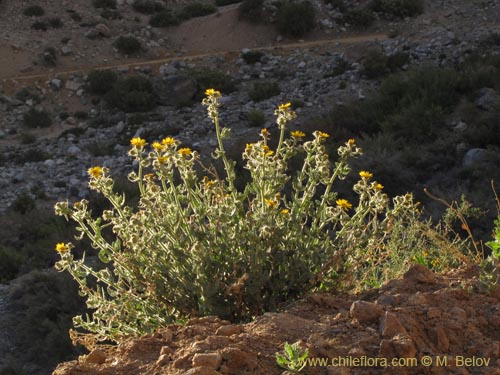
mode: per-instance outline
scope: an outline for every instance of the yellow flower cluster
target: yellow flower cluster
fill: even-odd
[[[89,168],[88,172],[91,177],[95,178],[99,178],[103,176],[103,171],[102,167],[98,166],[93,166],[95,167]]]
[[[336,202],[337,206],[344,210],[348,210],[348,209],[352,208],[352,204],[348,201],[345,199],[337,199]]]
[[[139,137],[134,137],[136,138],[132,138],[130,142],[132,146],[140,148],[145,146],[146,145],[146,141],[143,139]]]
[[[291,134],[292,137],[295,138],[301,138],[305,137],[306,134],[304,132],[300,131],[292,131]]]
[[[369,178],[373,177],[373,174],[367,171],[362,171],[360,172],[359,173],[360,177],[367,179],[371,179]]]
[[[56,246],[56,251],[62,254],[62,253],[66,253],[68,250],[68,246],[67,248],[66,244],[62,243],[57,243]]]

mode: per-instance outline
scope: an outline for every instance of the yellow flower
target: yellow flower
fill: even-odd
[[[218,91],[212,88],[208,88],[210,89],[206,89],[205,94],[206,95],[212,97],[220,97],[221,95],[222,94]]]
[[[68,251],[68,247],[63,243],[57,243],[56,246],[56,251],[62,254],[62,253],[66,253]]]
[[[158,162],[161,164],[165,164],[167,162],[168,158],[168,156],[161,156],[157,158]]]
[[[144,147],[146,145],[146,141],[143,139],[139,137],[135,137],[137,138],[132,138],[130,142],[132,146],[139,147]]]
[[[287,209],[283,209],[279,212],[284,215],[285,215],[289,213],[289,210]]]
[[[162,142],[162,145],[168,146],[176,144],[175,143],[175,139],[171,137],[167,137],[163,139],[162,138],[161,144]]]
[[[328,138],[329,136],[329,134],[319,131],[318,134],[319,137],[322,138]]]
[[[292,137],[297,138],[301,138],[305,137],[305,133],[301,131],[292,131],[291,134]]]
[[[282,104],[278,106],[278,109],[281,110],[285,110],[291,107],[291,103],[289,101],[288,103]]]
[[[245,152],[246,150],[246,152],[250,152],[252,150],[253,144],[246,144]]]
[[[261,134],[265,136],[269,133],[268,132],[267,128],[264,128],[261,130]]]
[[[265,154],[266,157],[272,156],[274,153],[273,151],[267,151]]]
[[[90,168],[88,171],[89,175],[94,178],[98,178],[102,177],[103,173],[103,171],[102,167],[98,166],[97,166]]]
[[[273,200],[268,199],[264,199],[266,204],[270,207],[271,207],[271,208],[276,206],[277,204],[277,202]]]
[[[348,210],[348,209],[352,208],[352,204],[345,199],[337,199],[336,202],[337,206],[344,210]]]
[[[376,186],[374,186],[376,190],[382,190],[384,187],[382,184],[378,183],[376,184],[374,185]]]
[[[192,154],[192,150],[189,148],[182,148],[178,151],[179,153],[180,154],[184,156],[188,156]]]
[[[355,139],[352,138],[347,141],[349,142],[347,142],[349,146],[354,146],[355,144]]]
[[[367,171],[363,171],[359,172],[360,177],[368,179],[374,176],[373,175],[373,174]]]
[[[166,146],[158,142],[154,142],[152,145],[155,150],[160,151]]]

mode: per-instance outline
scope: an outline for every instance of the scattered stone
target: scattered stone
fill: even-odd
[[[402,335],[407,336],[408,334],[406,330],[399,320],[396,315],[390,312],[386,311],[382,320],[380,328],[381,333],[384,338],[391,338],[398,335]]]
[[[202,366],[207,367],[212,369],[216,369],[220,366],[222,362],[222,358],[220,354],[218,353],[198,353],[193,356],[192,363],[193,367],[198,367]]]
[[[95,349],[89,353],[85,358],[85,363],[93,364],[97,364],[99,365],[105,363],[106,359],[106,353],[99,349]]]
[[[416,264],[409,269],[404,275],[404,279],[420,283],[432,284],[436,282],[436,278],[433,272],[426,267],[420,264]]]
[[[474,148],[469,150],[468,150],[463,157],[462,165],[465,167],[476,165],[485,161],[488,159],[488,152],[486,149],[478,148]]]
[[[242,332],[242,327],[238,325],[226,325],[218,328],[216,332],[217,335],[226,336],[230,336],[238,334]]]
[[[359,323],[364,324],[368,324],[378,322],[379,318],[383,313],[383,308],[380,306],[374,303],[363,301],[356,301],[351,305],[350,312],[352,318],[356,319]]]

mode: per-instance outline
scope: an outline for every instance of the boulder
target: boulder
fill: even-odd
[[[195,79],[180,75],[176,75],[174,76],[154,79],[153,86],[158,98],[158,104],[168,106],[177,106],[189,103],[193,100],[197,92],[197,83]]]

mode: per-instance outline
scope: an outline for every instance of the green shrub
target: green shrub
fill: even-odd
[[[266,123],[266,119],[264,114],[262,111],[254,109],[254,110],[249,111],[247,114],[247,120],[249,124],[249,126],[253,127],[257,127],[261,128]]]
[[[32,100],[35,104],[40,104],[41,100],[40,96],[32,91],[34,89],[24,87],[17,92],[16,91],[15,98],[24,102],[28,100]]]
[[[15,278],[18,274],[24,260],[23,256],[15,249],[10,248],[0,247],[0,283],[5,283]]]
[[[108,9],[104,9],[101,13],[101,17],[108,20],[118,20],[123,18],[120,12],[119,12],[115,10]]]
[[[198,91],[198,97],[207,89],[213,87],[218,87],[221,92],[225,94],[231,93],[236,90],[236,84],[233,78],[225,74],[220,71],[207,68],[195,68],[187,71],[188,76],[194,78],[197,82],[199,90]]]
[[[55,267],[60,271],[68,271],[81,287],[80,291],[93,311],[93,316],[75,316],[75,327],[90,331],[95,341],[112,340],[120,343],[128,336],[151,332],[177,319],[200,315],[215,315],[234,321],[249,318],[268,310],[273,310],[313,290],[356,290],[381,285],[391,278],[400,277],[424,251],[429,265],[437,271],[457,267],[467,254],[462,241],[422,219],[411,194],[389,198],[369,171],[360,171],[352,184],[356,198],[352,203],[336,191],[338,180],[344,180],[350,173],[349,161],[362,153],[352,138],[338,146],[336,164],[331,168],[325,145],[329,135],[320,131],[313,132],[311,140],[304,142],[305,133],[298,131],[287,133],[286,124],[296,116],[287,103],[276,108],[279,140],[273,149],[269,146],[270,134],[266,129],[261,130],[259,141],[246,145],[242,157],[251,179],[241,190],[235,186],[235,162],[227,158],[223,141],[228,135],[228,129],[219,127],[219,92],[209,88],[204,104],[215,127],[218,146],[215,155],[225,167],[221,175],[205,169],[201,175],[195,168],[200,156],[170,136],[149,146],[143,138],[132,138],[129,154],[137,162],[138,168],[129,174],[129,179],[136,183],[141,193],[138,208],[130,208],[113,188],[114,182],[107,168],[96,166],[89,169],[90,187],[104,196],[112,206],[94,218],[89,210],[89,202],[84,200],[70,206],[67,201],[55,204],[56,213],[76,222],[78,231],[91,238],[105,268],[88,267],[73,256],[73,244],[60,242],[55,246],[61,257]],[[297,159],[303,166],[289,174],[288,164]],[[112,226],[114,236],[105,239],[100,230]],[[284,194],[285,187],[291,181],[291,194]],[[88,280],[99,280],[91,287]]]
[[[263,16],[263,8],[264,0],[243,0],[238,9],[239,15],[239,19],[251,22],[256,23],[262,22]]]
[[[345,14],[344,19],[345,21],[354,26],[362,28],[366,28],[372,25],[375,20],[375,16],[371,10],[367,8],[362,8],[356,9],[350,11]]]
[[[407,53],[403,52],[398,52],[396,53],[388,56],[387,61],[387,68],[392,72],[396,72],[401,69],[404,65],[407,65],[410,61],[410,57]]]
[[[57,52],[55,48],[53,47],[49,47],[45,48],[42,54],[42,63],[47,66],[55,66],[57,63]]]
[[[94,7],[97,8],[107,8],[116,9],[117,3],[117,1],[115,0],[93,0],[92,2]]]
[[[204,16],[215,13],[217,9],[214,5],[205,3],[195,2],[187,5],[182,8],[179,14],[179,17],[184,20],[192,18]]]
[[[324,0],[325,4],[331,4],[333,8],[343,13],[347,11],[347,7],[344,1],[345,0]]]
[[[35,142],[36,142],[37,138],[36,136],[30,133],[26,132],[21,132],[19,135],[20,142],[23,144],[31,144]]]
[[[35,30],[46,31],[48,30],[48,26],[46,22],[42,21],[35,21],[31,26],[31,28]]]
[[[135,0],[131,7],[133,7],[135,11],[145,14],[151,14],[159,12],[164,10],[165,8],[163,4],[159,2],[152,0]]]
[[[423,13],[424,9],[424,0],[374,0],[372,4],[372,8],[377,12],[381,12],[392,17],[396,17],[400,18],[416,16]]]
[[[224,6],[237,3],[239,3],[243,0],[215,0],[215,4],[218,6]]]
[[[307,1],[299,2],[285,1],[279,6],[277,17],[277,27],[280,32],[286,35],[294,37],[300,37],[310,31],[314,28],[315,14],[315,10],[311,2]]]
[[[164,27],[175,26],[179,24],[180,22],[178,16],[174,14],[171,10],[165,10],[160,12],[159,12],[151,17],[149,21],[149,24],[153,27]]]
[[[136,38],[132,36],[121,36],[117,38],[113,44],[118,50],[121,53],[127,55],[133,55],[141,51],[142,47],[140,41]]]
[[[64,24],[63,24],[62,20],[58,17],[52,17],[47,20],[47,21],[49,25],[53,28],[57,29],[63,27]]]
[[[36,206],[36,202],[28,193],[24,192],[17,196],[12,205],[13,210],[22,214],[27,214],[25,213],[32,211]]]
[[[279,85],[276,81],[260,81],[254,83],[252,88],[249,93],[249,96],[252,101],[257,102],[268,99],[275,96],[280,94],[281,91]]]
[[[44,128],[48,127],[52,125],[52,119],[50,113],[45,110],[38,110],[33,108],[24,114],[23,119],[23,123],[25,127],[32,128]]]
[[[265,55],[263,52],[259,51],[249,51],[242,53],[241,57],[242,57],[246,64],[254,64],[258,62],[260,62],[261,58]]]
[[[38,5],[31,5],[33,6],[28,6],[28,7],[24,9],[23,14],[30,17],[34,16],[38,17],[39,16],[43,16],[45,13],[44,9],[40,6]]]
[[[141,75],[136,75],[125,78],[118,79],[111,90],[107,93],[106,98],[107,101],[110,106],[115,107],[127,112],[141,112],[151,110],[155,106],[156,99],[153,90],[152,82],[145,76]]]
[[[87,79],[87,90],[92,94],[104,94],[110,91],[115,83],[118,77],[114,71],[110,70],[93,70],[88,74]]]
[[[367,78],[371,79],[380,77],[387,74],[389,72],[388,67],[388,57],[379,49],[369,49],[363,57],[361,61],[363,66],[363,73]]]

